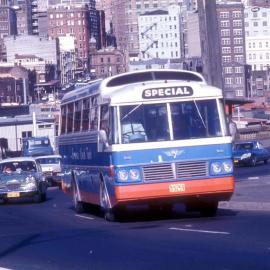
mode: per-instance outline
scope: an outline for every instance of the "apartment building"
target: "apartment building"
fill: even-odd
[[[221,62],[222,68],[223,86],[225,97],[229,98],[233,98],[242,99],[250,96],[250,89],[246,89],[246,63],[245,40],[244,15],[244,5],[239,2],[227,1],[229,2],[221,2],[217,3],[217,18],[219,30],[220,38]]]

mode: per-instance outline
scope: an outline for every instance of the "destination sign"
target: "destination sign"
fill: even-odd
[[[173,87],[157,88],[145,89],[142,94],[142,96],[144,99],[163,98],[177,97],[192,96],[193,94],[193,89],[189,86],[179,86],[177,87]]]

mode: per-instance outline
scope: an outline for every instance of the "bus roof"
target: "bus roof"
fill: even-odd
[[[96,80],[91,82],[87,85],[76,89],[64,95],[62,100],[62,104],[68,103],[94,94],[100,94],[104,97],[116,100],[121,96],[122,103],[125,99],[130,101],[131,93],[134,98],[133,102],[140,101],[141,93],[138,89],[142,90],[142,86],[149,87],[159,87],[160,82],[166,83],[169,86],[174,84],[174,86],[181,85],[193,85],[194,89],[206,87],[209,92],[209,96],[222,94],[220,89],[209,86],[201,74],[195,72],[184,70],[166,69],[153,69],[149,70],[144,70],[128,72],[103,79]],[[214,93],[214,89],[219,92]]]

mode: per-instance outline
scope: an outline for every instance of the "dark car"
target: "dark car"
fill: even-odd
[[[0,163],[0,199],[5,202],[17,198],[28,197],[32,198],[37,202],[45,201],[47,192],[47,183],[40,166],[35,159],[28,157],[22,157],[18,158],[13,158],[2,160]]]
[[[258,162],[262,162],[267,163],[269,158],[270,158],[270,153],[259,141],[255,140],[251,141],[248,141],[236,143],[235,144],[233,148],[233,154],[234,164],[238,165],[242,165],[255,166]]]

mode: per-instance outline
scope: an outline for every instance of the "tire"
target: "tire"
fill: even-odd
[[[43,200],[42,192],[41,194],[40,192],[36,194],[33,196],[33,201],[36,203],[41,203]]]
[[[115,221],[116,218],[113,209],[111,208],[109,196],[104,182],[102,179],[100,182],[100,205],[101,211],[104,216],[105,220],[110,221]]]
[[[252,167],[253,165],[253,167],[256,166],[257,162],[257,158],[254,156],[253,156],[250,163]]]
[[[201,207],[200,205],[200,211],[199,209],[201,216],[206,217],[212,217],[216,216],[218,208],[218,202],[205,202],[207,203],[202,203]]]
[[[84,207],[84,203],[80,201],[79,202],[79,197],[77,188],[75,182],[73,181],[72,187],[73,203],[73,207],[76,213],[79,214],[84,212],[85,211]]]

